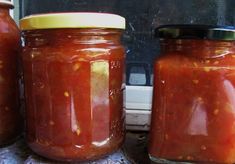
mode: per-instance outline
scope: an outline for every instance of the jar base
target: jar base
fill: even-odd
[[[153,157],[153,156],[149,154],[149,156],[150,160],[154,162],[154,163],[167,164],[194,164],[190,162],[182,162],[178,161],[178,162],[165,159]]]
[[[84,162],[91,161],[107,157],[109,155],[110,155],[120,149],[123,143],[123,141],[122,140],[119,144],[110,146],[110,147],[105,149],[103,153],[94,154],[92,153],[102,151],[99,149],[91,149],[90,148],[89,153],[82,153],[82,151],[79,151],[74,149],[67,148],[68,151],[70,149],[70,152],[73,151],[77,153],[66,153],[62,151],[63,150],[58,147],[57,146],[58,151],[53,150],[53,148],[49,146],[44,146],[33,143],[28,143],[28,146],[37,154],[45,158],[60,162]]]
[[[111,152],[108,152],[108,153],[93,157],[88,159],[83,157],[81,158],[82,157],[78,158],[80,157],[74,157],[68,158],[55,156],[51,157],[53,156],[49,156],[40,152],[36,151],[31,148],[36,154],[46,159],[51,160],[57,162],[70,162],[68,163],[73,162],[85,162],[94,161],[100,159],[105,158],[118,150],[118,149],[115,150]]]

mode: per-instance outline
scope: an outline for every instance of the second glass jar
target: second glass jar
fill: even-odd
[[[171,26],[163,26],[157,29],[156,33],[160,38],[162,53],[155,63],[153,106],[149,148],[149,153],[152,160],[161,163],[167,163],[170,161],[189,162],[208,163],[235,163],[235,72],[235,29],[208,26],[192,25],[173,25]]]
[[[27,119],[27,142],[32,149],[39,154],[52,159],[66,161],[79,161],[96,159],[108,154],[116,150],[122,145],[124,138],[124,121],[123,100],[124,78],[123,80],[125,52],[123,47],[120,42],[120,38],[125,25],[125,19],[117,15],[96,13],[63,13],[59,14],[51,14],[31,16],[23,19],[20,23],[23,33],[25,44],[22,56],[23,60],[25,88]]]

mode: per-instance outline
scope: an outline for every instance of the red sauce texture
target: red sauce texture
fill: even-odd
[[[15,23],[9,14],[9,7],[4,5],[0,4],[0,146],[11,143],[20,133],[22,129],[23,123],[21,119],[19,101],[19,93],[18,88],[19,74],[17,66],[19,62],[20,42],[20,32]]]
[[[79,161],[96,159],[108,154],[116,150],[122,145],[124,138],[124,119],[123,100],[124,66],[125,52],[120,42],[121,31],[109,29],[54,29],[50,30],[42,30],[24,31],[25,44],[22,56],[24,65],[24,72],[27,120],[27,130],[26,134],[28,144],[34,151],[43,156],[57,160],[68,161]]]
[[[231,41],[186,40],[185,40],[166,40],[162,42],[162,47],[163,53],[161,57],[156,60],[154,69],[155,73],[154,82],[154,89],[152,123],[150,135],[149,152],[153,158],[168,159],[166,160],[192,162],[235,163],[235,42]]]

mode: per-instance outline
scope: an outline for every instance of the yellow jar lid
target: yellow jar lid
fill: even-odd
[[[73,13],[63,13],[43,14],[33,15],[25,17],[24,18],[20,20],[20,26],[21,30],[32,30],[43,29],[74,28],[106,28],[121,29],[125,29],[125,18],[122,17],[118,15],[105,13],[86,13],[77,12]]]

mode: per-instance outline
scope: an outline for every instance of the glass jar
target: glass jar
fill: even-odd
[[[162,54],[155,62],[154,71],[154,89],[151,126],[149,149],[150,158],[155,162],[164,163],[172,161],[186,162],[215,163],[235,163],[235,29],[231,28],[194,25],[170,25],[160,27],[156,30],[156,34],[160,39]]]
[[[12,142],[20,133],[22,128],[23,122],[21,119],[19,108],[19,101],[18,80],[18,71],[17,67],[18,61],[18,56],[20,49],[20,34],[19,30],[17,26],[9,14],[9,9],[14,8],[10,1],[2,0],[0,3],[0,62],[0,92],[1,90],[0,99],[0,146],[3,146]]]
[[[125,19],[117,15],[96,13],[60,13],[58,14],[47,14],[31,16],[22,19],[20,23],[25,43],[22,54],[24,73],[26,103],[27,121],[27,128],[26,135],[29,146],[37,153],[48,158],[64,161],[79,161],[96,159],[113,152],[121,146],[124,140],[124,112],[123,108],[124,72],[124,67],[125,51],[120,42],[120,38],[122,33],[125,28]]]

